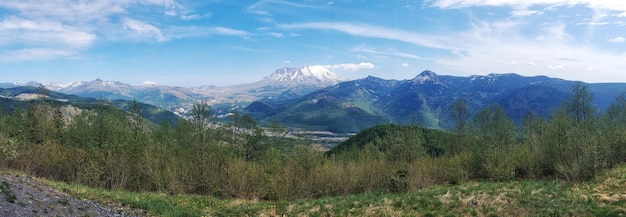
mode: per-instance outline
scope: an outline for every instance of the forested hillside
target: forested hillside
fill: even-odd
[[[490,74],[486,76],[473,76],[465,77],[445,75],[438,75],[431,71],[425,71],[412,79],[397,81],[372,77],[344,82],[318,90],[306,95],[287,100],[271,99],[262,99],[251,104],[245,109],[261,122],[278,121],[288,126],[340,133],[355,133],[366,128],[381,124],[412,124],[430,128],[447,130],[454,126],[454,122],[449,116],[449,109],[456,99],[462,99],[466,104],[470,112],[474,114],[495,103],[499,104],[504,110],[507,116],[517,124],[521,124],[528,113],[532,113],[543,118],[549,118],[551,113],[557,110],[572,85],[577,82],[543,76],[528,77],[515,74]],[[617,95],[626,89],[626,83],[589,83],[587,90],[596,96],[591,102],[601,111],[605,111]]]
[[[413,126],[384,125],[365,130],[327,153],[314,149],[306,138],[287,138],[285,128],[276,123],[265,129],[259,127],[251,116],[235,114],[229,124],[216,124],[209,105],[198,103],[193,106],[190,121],[184,120],[174,125],[167,123],[151,124],[138,114],[139,106],[134,104],[125,112],[110,106],[96,103],[91,110],[85,110],[70,116],[61,115],[59,107],[42,97],[29,102],[26,108],[0,113],[0,165],[4,168],[24,171],[37,176],[100,188],[136,191],[156,191],[171,194],[188,193],[223,197],[274,200],[306,198],[374,192],[407,192],[437,184],[455,184],[473,180],[552,179],[575,183],[591,179],[602,170],[623,163],[626,156],[626,94],[618,96],[605,113],[599,112],[591,103],[594,97],[583,83],[572,85],[564,101],[548,120],[532,113],[526,115],[522,126],[516,127],[499,104],[494,104],[472,115],[463,100],[456,100],[447,113],[455,122],[455,129],[445,132]]]

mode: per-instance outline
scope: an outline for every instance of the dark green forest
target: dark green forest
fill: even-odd
[[[26,109],[16,109],[10,112],[0,112],[0,165],[3,169],[23,171],[41,177],[99,188],[162,192],[169,194],[196,194],[232,198],[280,200],[375,192],[407,192],[438,184],[456,184],[472,180],[554,179],[562,182],[575,183],[591,179],[600,171],[622,163],[626,160],[626,94],[619,95],[606,111],[600,111],[591,104],[593,96],[584,84],[576,83],[560,106],[547,120],[529,111],[522,125],[515,125],[499,105],[494,104],[474,114],[470,113],[464,101],[458,98],[449,109],[449,115],[455,122],[455,127],[445,131],[391,124],[377,126],[364,130],[326,153],[314,148],[309,139],[286,136],[288,131],[277,122],[262,129],[250,115],[234,114],[228,123],[216,122],[209,106],[201,102],[194,105],[189,120],[182,120],[174,125],[168,122],[152,123],[141,116],[141,107],[137,102],[129,105],[128,111],[120,110],[103,101],[96,102],[91,109],[83,109],[72,115],[65,114],[63,106],[56,105],[45,97],[46,90],[41,90],[39,99],[30,101]]]

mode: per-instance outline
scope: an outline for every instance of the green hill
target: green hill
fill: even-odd
[[[132,100],[103,100],[60,93],[52,91],[48,91],[46,100],[51,103],[58,106],[66,106],[70,105],[80,109],[92,109],[99,103],[103,103],[124,111],[128,111],[133,102]],[[22,87],[4,88],[0,88],[0,107],[2,111],[9,114],[16,110],[27,108],[32,101],[37,100],[37,88],[28,86],[20,86]],[[157,124],[166,121],[173,125],[174,125],[181,119],[171,112],[156,106],[143,103],[137,102],[141,110],[141,115],[146,119]]]
[[[448,129],[454,125],[454,121],[450,118],[450,109],[456,99],[461,99],[465,101],[471,114],[475,114],[486,107],[497,104],[503,107],[507,115],[520,125],[527,114],[532,113],[547,118],[555,111],[570,89],[576,82],[542,76],[527,77],[514,74],[492,74],[485,76],[474,76],[464,77],[441,75],[441,76],[427,70],[412,79],[399,81],[371,77],[337,84],[288,101],[264,100],[250,104],[247,110],[259,120],[271,120],[298,127],[305,126],[311,129],[331,131],[339,133],[354,133],[371,126],[390,123],[403,124],[414,124],[436,129]],[[606,110],[616,97],[626,89],[626,83],[592,83],[587,85],[594,96],[593,104],[601,111]]]
[[[361,152],[367,145],[371,145],[378,150],[384,153],[388,153],[401,146],[407,150],[413,150],[417,151],[416,156],[427,155],[431,157],[435,157],[443,155],[448,148],[449,141],[453,138],[453,134],[448,133],[438,130],[430,129],[421,127],[406,125],[387,124],[385,125],[380,125],[365,129],[359,132],[359,133],[329,150],[326,155],[339,155],[351,152]]]
[[[114,204],[127,204],[131,207],[145,209],[152,215],[165,216],[336,216],[622,216],[626,215],[626,194],[626,164],[604,172],[592,181],[577,185],[563,184],[556,181],[535,181],[525,180],[502,182],[470,182],[456,186],[438,185],[406,193],[379,193],[359,194],[292,201],[268,201],[229,199],[192,195],[170,195],[155,193],[132,193],[121,191],[108,191],[63,183],[41,180],[47,185],[80,198],[93,199]]]

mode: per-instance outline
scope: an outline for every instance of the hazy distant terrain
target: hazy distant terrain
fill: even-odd
[[[259,82],[225,87],[205,86],[188,88],[150,84],[134,86],[118,82],[98,80],[65,84],[41,82],[48,89],[59,92],[98,99],[116,100],[134,100],[158,106],[184,117],[188,116],[192,105],[198,101],[204,101],[211,105],[214,113],[225,121],[232,112],[249,113],[261,123],[265,125],[272,121],[277,121],[287,126],[340,133],[353,133],[365,128],[384,123],[415,124],[432,128],[447,129],[453,125],[448,111],[454,100],[462,99],[467,102],[471,112],[475,112],[489,105],[496,104],[502,106],[507,114],[518,124],[530,113],[545,117],[557,109],[569,87],[576,82],[543,76],[526,77],[515,74],[492,74],[485,76],[474,76],[464,77],[440,75],[430,71],[424,71],[412,79],[402,80],[387,80],[370,76],[362,79],[352,80],[345,80],[321,66],[305,66],[298,68],[280,68]],[[595,96],[593,103],[601,110],[605,110],[615,97],[626,90],[626,83],[588,83],[590,92]],[[40,83],[34,82],[26,85],[36,86]],[[16,84],[4,83],[8,88]]]

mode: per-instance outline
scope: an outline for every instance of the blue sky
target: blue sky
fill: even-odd
[[[2,0],[0,6],[0,82],[50,81],[55,82],[89,81],[98,78],[136,84],[148,81],[174,86],[227,85],[255,82],[279,68],[288,66],[323,65],[342,77],[354,79],[371,75],[388,79],[410,79],[427,69],[443,75],[485,75],[491,73],[517,73],[523,75],[541,75],[590,82],[626,82],[626,1],[600,0],[433,0],[421,1],[399,0],[301,0],[223,0]]]

